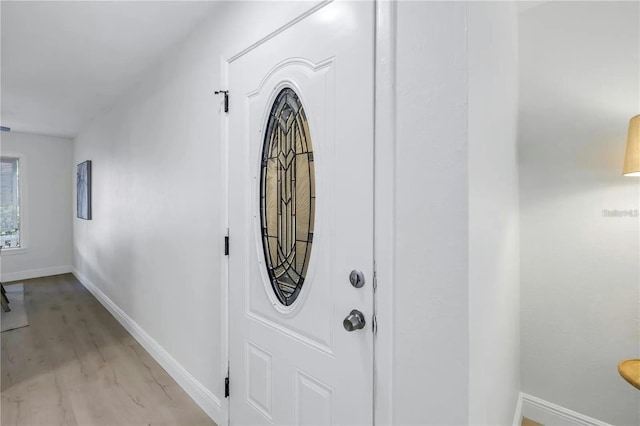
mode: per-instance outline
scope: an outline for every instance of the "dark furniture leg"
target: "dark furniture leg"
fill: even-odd
[[[1,302],[2,308],[4,312],[8,312],[11,310],[9,306],[9,301],[6,295],[6,293],[4,287],[0,281],[1,293]]]

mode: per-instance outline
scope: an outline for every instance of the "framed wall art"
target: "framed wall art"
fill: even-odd
[[[92,219],[91,204],[91,161],[88,160],[77,165],[77,217],[81,219],[90,220]]]

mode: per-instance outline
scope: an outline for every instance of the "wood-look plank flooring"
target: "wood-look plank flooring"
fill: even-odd
[[[216,425],[137,342],[70,273],[56,276],[24,281],[25,300],[30,326],[1,333],[1,422],[2,426],[17,425]]]

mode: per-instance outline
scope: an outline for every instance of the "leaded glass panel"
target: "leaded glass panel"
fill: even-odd
[[[313,239],[315,212],[315,179],[313,151],[306,114],[301,102],[294,90],[286,88],[279,93],[274,102],[266,125],[262,155],[260,193],[261,227],[266,266],[273,289],[279,301],[285,306],[289,306],[296,300],[305,281]]]

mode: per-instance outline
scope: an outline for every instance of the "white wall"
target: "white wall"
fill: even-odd
[[[431,425],[492,424],[511,424],[519,389],[518,320],[518,197],[516,151],[517,87],[517,40],[515,7],[511,3],[401,2],[397,4],[397,84],[395,206],[394,322],[393,423]]]
[[[520,16],[520,145],[522,328],[522,386],[524,392],[609,423],[619,425],[636,425],[640,423],[640,393],[618,375],[616,367],[620,360],[640,356],[639,218],[603,218],[603,209],[639,209],[638,180],[621,176],[629,117],[640,113],[640,11],[638,2],[551,2],[528,10]]]
[[[18,280],[69,272],[71,268],[71,226],[73,213],[71,202],[71,183],[70,174],[74,169],[72,162],[72,143],[68,139],[13,132],[2,132],[1,155],[20,156],[21,162],[22,182],[23,186],[20,191],[23,209],[21,217],[23,219],[22,244],[25,250],[2,250],[2,281]]]
[[[74,163],[92,159],[93,183],[93,221],[74,220],[74,268],[79,277],[93,285],[130,318],[213,397],[205,402],[208,412],[221,424],[225,423],[223,348],[225,333],[222,280],[225,262],[223,252],[225,202],[224,187],[224,154],[220,130],[222,97],[214,95],[213,91],[221,89],[221,60],[231,56],[313,6],[316,2],[228,2],[221,3],[216,13],[147,73],[137,86],[109,110],[100,115],[77,136],[74,145]]]
[[[468,130],[469,134],[468,161],[469,209],[469,324],[470,344],[469,425],[506,425],[512,421],[520,388],[519,267],[519,211],[517,143],[518,89],[517,32],[517,10],[514,2],[472,2],[468,4],[469,102]]]
[[[467,71],[466,4],[453,2],[398,2],[397,7],[397,112],[395,198],[394,355],[393,424],[452,425],[466,424],[468,416],[469,342],[468,321],[468,190],[467,153]]]

